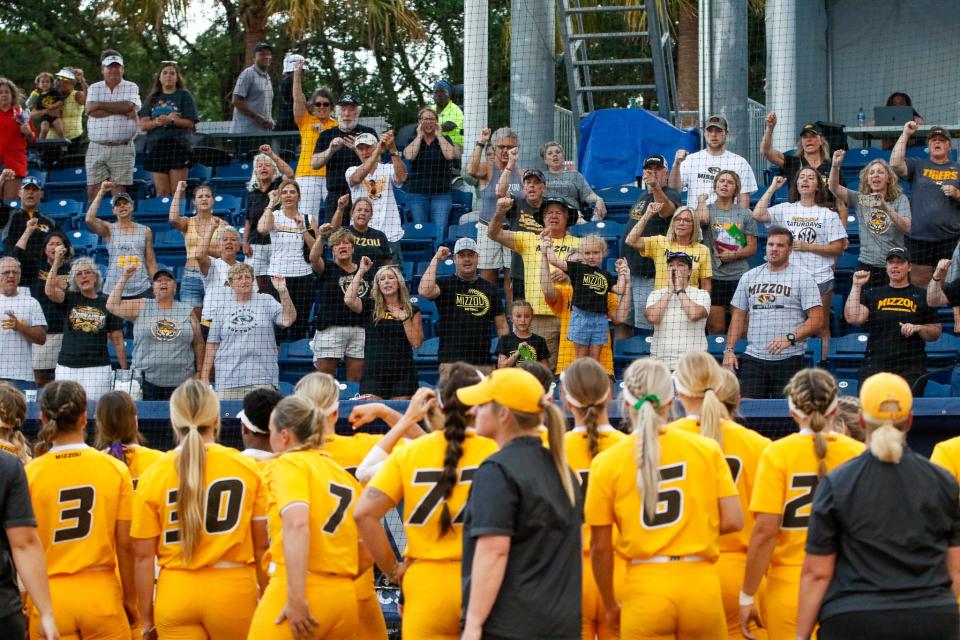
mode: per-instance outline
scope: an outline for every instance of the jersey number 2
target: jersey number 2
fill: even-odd
[[[58,498],[58,503],[60,507],[60,522],[74,521],[73,526],[55,529],[53,539],[54,544],[84,539],[90,534],[93,522],[92,510],[95,503],[95,489],[91,486],[80,486],[61,489]]]
[[[796,474],[791,477],[790,489],[804,489],[803,493],[790,500],[784,505],[784,509],[781,527],[785,529],[800,530],[808,528],[810,517],[809,512],[801,515],[800,511],[812,505],[814,494],[820,478],[815,474]]]

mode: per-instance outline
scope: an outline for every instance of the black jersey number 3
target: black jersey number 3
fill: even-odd
[[[54,544],[80,540],[86,538],[92,530],[93,518],[92,510],[95,503],[95,489],[91,486],[80,486],[61,489],[58,498],[58,504],[60,508],[60,523],[71,523],[71,526],[56,529],[53,538]]]

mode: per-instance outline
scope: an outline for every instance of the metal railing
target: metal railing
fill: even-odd
[[[576,124],[572,111],[555,104],[554,113],[554,138],[563,148],[565,159],[576,166],[577,160],[577,143]]]
[[[769,163],[759,149],[765,128],[765,118],[767,113],[766,106],[748,98],[747,105],[749,122],[748,135],[748,145],[749,153],[747,159],[753,169],[759,184],[763,179],[763,174]]]

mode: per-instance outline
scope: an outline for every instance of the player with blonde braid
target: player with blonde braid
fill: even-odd
[[[32,458],[29,445],[23,433],[20,429],[26,419],[27,407],[25,396],[21,391],[8,382],[0,382],[0,451],[5,451],[16,456],[26,465]]]

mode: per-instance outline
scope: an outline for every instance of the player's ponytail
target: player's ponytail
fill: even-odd
[[[35,454],[39,456],[48,451],[52,446],[53,441],[62,434],[70,433],[85,424],[87,405],[86,392],[80,384],[67,380],[53,381],[45,386],[39,398],[42,426],[38,434],[38,441],[35,447]]]
[[[576,505],[576,498],[568,464],[566,459],[565,446],[566,420],[562,411],[545,396],[541,399],[541,407],[544,414],[544,422],[547,429],[550,452],[559,475],[563,487],[572,505]]]
[[[319,448],[322,446],[323,424],[326,418],[325,414],[311,403],[303,398],[295,395],[284,398],[275,406],[271,415],[271,419],[275,428],[280,431],[290,430],[299,444],[287,451],[300,451]]]
[[[598,362],[591,358],[581,358],[570,364],[563,372],[561,376],[562,397],[576,417],[580,419],[586,431],[590,456],[595,457],[599,451],[599,420],[610,397],[610,380],[608,374]]]
[[[836,413],[838,405],[838,391],[835,379],[829,372],[818,368],[806,368],[796,373],[790,380],[785,389],[790,410],[799,424],[810,429],[814,434],[814,450],[818,460],[818,477],[822,479],[828,472],[825,459],[828,452],[828,444],[823,432],[829,427],[831,417]]]
[[[902,458],[904,449],[904,433],[897,428],[890,419],[881,421],[877,427],[871,426],[874,430],[870,434],[870,441],[869,445],[871,453],[883,462],[894,463],[899,463]]]
[[[699,416],[700,434],[723,446],[722,422],[730,419],[730,415],[719,397],[717,391],[723,383],[720,366],[712,356],[705,352],[687,352],[680,357],[674,377],[674,381],[677,392],[682,396],[693,398],[703,398]]]
[[[443,497],[443,502],[440,515],[440,532],[441,536],[452,530],[453,525],[451,513],[447,502],[458,480],[457,467],[463,454],[463,445],[471,418],[469,407],[460,402],[456,394],[459,388],[475,384],[481,381],[482,377],[475,367],[461,362],[451,364],[438,382],[437,389],[438,404],[442,406],[442,426],[446,444],[441,475],[437,486]]]
[[[336,379],[328,374],[320,372],[313,372],[300,380],[295,387],[295,395],[304,400],[317,410],[315,417],[317,421],[317,429],[310,439],[309,448],[318,448],[322,446],[329,418],[338,414],[340,386]],[[307,444],[305,440],[301,440],[302,444]]]
[[[633,361],[624,373],[622,396],[632,418],[632,428],[637,440],[636,460],[637,470],[637,489],[643,503],[643,518],[652,518],[656,511],[660,478],[659,467],[660,451],[659,430],[665,423],[665,417],[673,397],[672,381],[669,372],[659,361],[649,358]]]
[[[185,564],[190,562],[199,542],[202,531],[205,508],[205,481],[206,451],[203,436],[210,432],[217,433],[220,421],[220,403],[215,393],[208,385],[196,380],[189,380],[178,386],[170,398],[170,411],[171,421],[180,445],[180,451],[177,458],[177,468],[179,480],[177,495],[177,512],[180,534],[181,551]]]
[[[28,443],[20,428],[26,419],[27,407],[24,395],[21,391],[9,383],[0,381],[0,438],[16,449],[14,454],[25,464],[32,459]]]
[[[141,443],[142,439],[138,430],[136,405],[131,396],[123,391],[111,391],[101,396],[97,402],[95,411],[96,433],[95,447],[128,464],[126,445]]]

